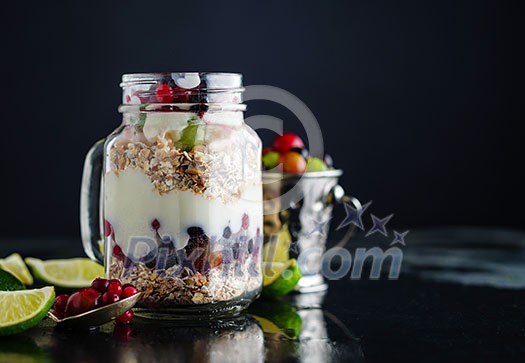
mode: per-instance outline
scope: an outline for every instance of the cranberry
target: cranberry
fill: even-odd
[[[157,103],[158,102],[163,103],[168,103],[173,102],[174,97],[174,93],[172,88],[167,84],[159,84],[155,90]]]
[[[104,306],[109,305],[113,303],[117,302],[120,300],[120,296],[114,293],[107,291],[102,295],[102,296],[98,306]]]
[[[119,280],[113,279],[111,280],[110,280],[106,291],[112,293],[117,294],[120,298],[120,296],[122,293],[122,286]]]
[[[107,238],[108,237],[112,234],[112,226],[105,218],[104,221],[104,234]]]
[[[81,314],[97,307],[97,303],[96,302],[100,295],[99,292],[92,288],[84,288],[72,294],[68,299],[64,316],[66,317]]]
[[[272,148],[276,151],[280,153],[286,152],[292,148],[299,148],[304,149],[304,144],[300,137],[295,134],[291,133],[285,133],[275,138],[272,144]]]
[[[190,99],[190,97],[193,93],[195,93],[190,90],[177,86],[174,88],[175,94],[173,102],[178,103],[189,103]]]
[[[121,298],[124,299],[128,297],[132,296],[138,293],[138,291],[135,287],[131,286],[126,286],[122,291]]]
[[[129,324],[133,318],[133,314],[134,315],[132,310],[129,310],[124,313],[116,318],[115,317],[115,322],[118,324]]]
[[[154,219],[151,224],[152,228],[157,232],[160,227],[160,222],[156,219]]]
[[[115,244],[115,246],[113,248],[113,256],[114,256],[119,259],[123,259],[124,258],[124,254],[122,250],[119,246]]]
[[[127,284],[123,284],[122,287],[124,289],[127,287],[135,287],[135,286],[129,283],[125,283]]]
[[[66,294],[62,294],[57,296],[54,303],[53,308],[54,313],[60,318],[62,318],[65,316],[65,312],[67,304],[69,297],[70,296]]]
[[[110,281],[106,279],[100,278],[96,278],[91,284],[91,288],[95,289],[97,291],[102,294],[103,293],[107,290]]]

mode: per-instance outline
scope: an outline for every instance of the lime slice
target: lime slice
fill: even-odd
[[[289,250],[291,242],[291,237],[287,225],[284,225],[276,238],[272,238],[272,239],[263,245],[263,261],[272,262],[287,262],[289,259]]]
[[[21,281],[20,281],[14,276],[8,272],[3,270],[0,270],[0,291],[9,291],[24,290],[25,288]]]
[[[18,253],[14,253],[4,259],[0,259],[0,268],[10,273],[23,283],[23,284],[27,286],[33,284],[33,278],[24,262],[21,257]]]
[[[263,288],[262,295],[266,297],[276,297],[283,296],[289,293],[294,289],[302,275],[298,267],[297,263],[295,259],[290,259],[287,267],[274,279],[274,275],[267,277],[267,281],[271,281],[270,278],[275,280],[267,285],[263,284]],[[278,269],[276,267],[274,270],[273,266],[269,269],[272,273]],[[263,266],[263,282],[264,280],[266,271],[264,270],[265,266]]]
[[[70,289],[77,289],[90,286],[92,280],[98,277],[104,277],[104,267],[95,262],[86,258],[60,259],[43,261],[39,259],[29,257],[24,260],[31,269],[36,278],[48,284],[54,285],[58,287]]]
[[[28,329],[38,324],[46,315],[53,305],[55,296],[54,287],[49,286],[39,289],[16,291],[0,292],[0,336],[15,334]]]
[[[262,268],[263,274],[263,287],[270,285],[276,281],[281,275],[291,264],[291,259],[286,262],[263,262],[262,264],[263,270]]]

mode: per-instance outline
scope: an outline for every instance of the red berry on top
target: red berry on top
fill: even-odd
[[[102,296],[100,301],[99,301],[97,306],[104,306],[109,305],[113,303],[117,302],[120,300],[120,296],[114,293],[107,291]]]
[[[126,324],[130,323],[133,318],[133,314],[134,315],[132,310],[129,310],[127,311],[118,317],[114,319],[117,324]]]
[[[157,232],[160,227],[160,222],[156,219],[154,219],[151,224],[152,228]]]
[[[280,153],[286,152],[292,148],[299,148],[304,149],[304,144],[300,137],[295,134],[291,133],[284,133],[283,135],[277,136],[274,140],[272,144],[272,148],[276,151]]]
[[[156,87],[155,91],[156,97],[157,102],[162,103],[168,103],[173,102],[174,97],[174,93],[172,88],[167,84],[160,84]]]
[[[118,259],[122,259],[124,258],[124,254],[122,250],[119,246],[115,244],[115,246],[113,248],[113,256],[117,258]]]
[[[77,291],[70,296],[67,303],[64,316],[68,317],[69,316],[81,314],[88,311],[93,309],[97,306],[96,302],[100,295],[100,293],[94,289],[90,288],[85,288]]]
[[[95,289],[97,291],[102,294],[103,293],[106,291],[109,285],[109,280],[101,278],[96,278],[91,284],[91,288]]]
[[[54,303],[53,308],[54,313],[60,318],[62,318],[65,316],[65,312],[69,296],[69,295],[65,294],[62,294],[57,296]]]
[[[138,291],[135,287],[131,286],[126,286],[128,287],[123,288],[121,296],[122,299],[132,296],[138,293]]]
[[[104,234],[107,238],[108,237],[112,234],[112,226],[105,218],[104,221]]]
[[[108,286],[106,290],[108,292],[113,293],[119,296],[119,298],[122,293],[122,286],[119,280],[113,279],[111,281],[110,279]]]

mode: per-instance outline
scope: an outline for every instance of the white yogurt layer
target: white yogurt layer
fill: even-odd
[[[262,230],[262,185],[251,186],[242,192],[241,196],[237,201],[225,204],[220,200],[209,200],[190,191],[174,191],[161,196],[151,183],[147,175],[136,169],[129,168],[116,175],[113,171],[105,174],[105,184],[104,217],[112,225],[116,240],[123,251],[127,251],[131,237],[149,237],[155,239],[156,234],[151,225],[152,221],[157,219],[161,226],[159,230],[160,235],[170,235],[175,241],[177,248],[185,247],[188,237],[186,231],[189,226],[200,226],[209,236],[222,236],[225,227],[229,226],[234,233],[240,230],[243,214],[246,213],[249,217],[248,235],[255,235],[257,227]]]
[[[171,138],[175,141],[179,139],[182,131],[188,124],[188,120],[192,118],[198,118],[197,113],[185,112],[154,112],[147,114],[143,129],[143,132],[146,139],[151,142],[157,137],[164,139],[166,134],[170,133]],[[220,111],[216,112],[210,112],[204,113],[202,119],[206,124],[215,125],[222,125],[234,127],[242,126],[243,120],[243,116],[241,112]],[[215,140],[207,140],[211,142]]]

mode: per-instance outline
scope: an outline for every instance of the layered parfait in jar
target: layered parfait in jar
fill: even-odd
[[[190,73],[123,75],[123,124],[106,140],[103,179],[103,214],[106,254],[105,263],[108,277],[132,284],[143,293],[139,304],[145,315],[164,317],[163,313],[211,313],[238,311],[249,304],[259,294],[262,282],[261,265],[261,247],[263,236],[262,193],[260,163],[261,142],[255,132],[243,122],[241,75],[235,74]]]

